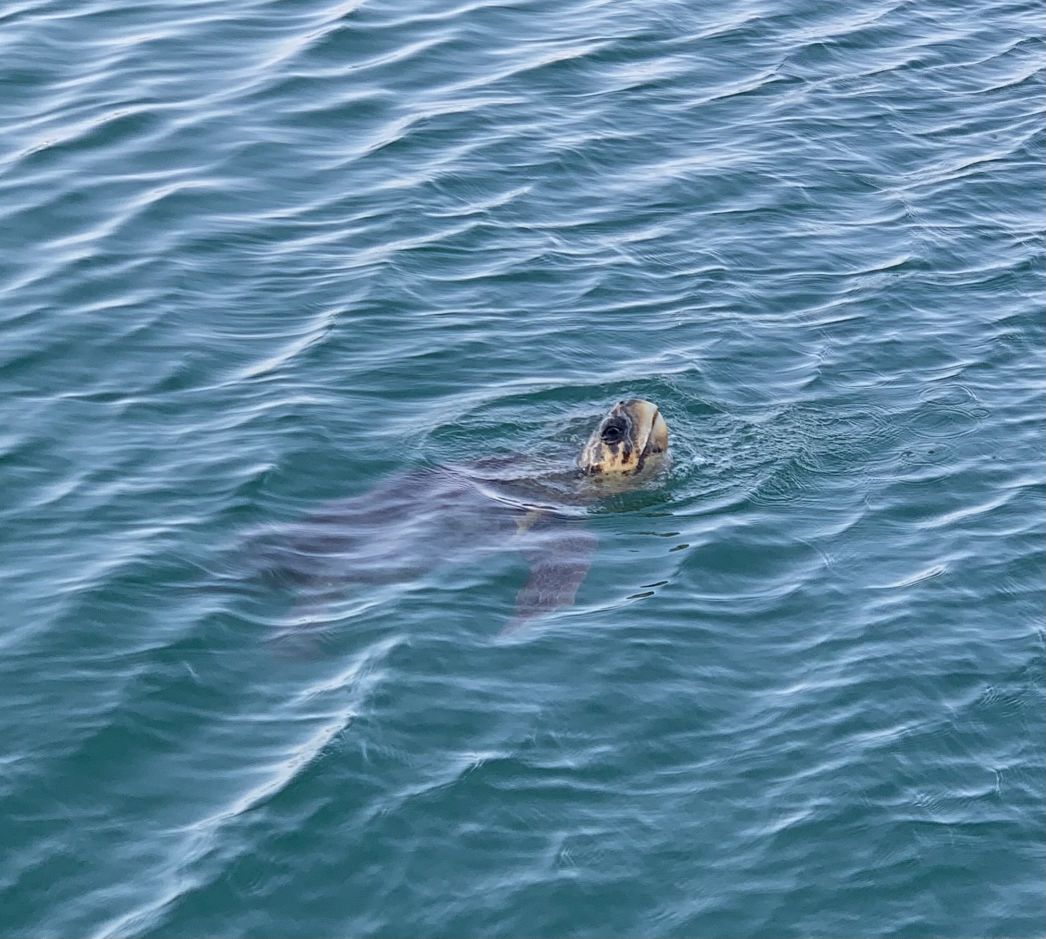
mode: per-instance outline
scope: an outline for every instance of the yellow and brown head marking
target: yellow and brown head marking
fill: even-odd
[[[587,475],[616,475],[637,474],[653,468],[663,460],[668,448],[668,431],[666,423],[655,405],[642,399],[631,399],[618,402],[601,421],[586,443],[579,456],[579,468]]]

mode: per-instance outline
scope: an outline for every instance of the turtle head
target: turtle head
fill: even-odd
[[[587,441],[578,458],[579,469],[586,475],[626,476],[653,471],[664,462],[668,449],[668,431],[667,426],[657,407],[649,401],[637,399],[619,401],[601,420]]]

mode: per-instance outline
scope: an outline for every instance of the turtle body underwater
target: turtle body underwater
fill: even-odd
[[[518,552],[529,564],[528,578],[517,594],[514,613],[501,630],[504,636],[562,607],[569,606],[588,571],[597,538],[585,529],[577,508],[631,490],[663,469],[668,459],[668,428],[656,405],[641,399],[620,400],[600,419],[571,465],[537,471],[527,455],[511,454],[403,472],[392,477],[362,495],[334,503],[296,523],[269,532],[260,561],[266,575],[296,592],[296,626],[308,625],[354,586],[411,583],[427,572],[451,563],[471,563],[481,554],[506,549]]]

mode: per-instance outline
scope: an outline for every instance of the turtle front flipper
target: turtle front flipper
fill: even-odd
[[[533,541],[523,552],[530,564],[530,573],[527,581],[518,593],[514,616],[502,629],[500,635],[505,635],[516,631],[534,620],[559,608],[572,605],[577,591],[586,576],[597,541],[594,535],[575,525],[571,524],[532,533]]]

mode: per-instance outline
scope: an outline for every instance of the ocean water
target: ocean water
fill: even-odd
[[[1012,939],[1046,932],[1044,649],[1044,67],[1041,5],[1027,0],[698,3],[694,0],[185,0],[6,0],[0,15],[0,935],[35,937],[868,937]],[[672,466],[635,490],[582,501],[532,493],[558,474],[610,404],[631,395],[656,401],[672,429]],[[531,563],[560,585],[551,610],[504,634]],[[469,490],[464,502],[431,489],[442,472]],[[562,570],[588,570],[570,604]],[[501,491],[506,472],[529,496]]]

